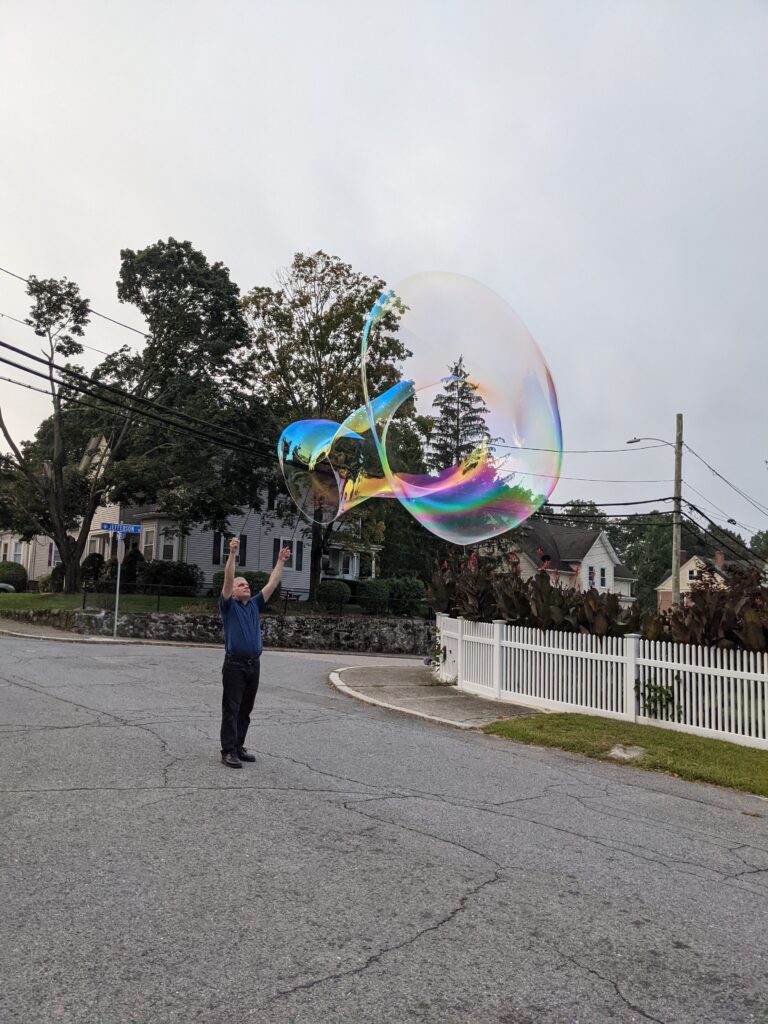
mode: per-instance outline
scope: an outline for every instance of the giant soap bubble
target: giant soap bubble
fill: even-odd
[[[558,481],[562,458],[562,433],[555,389],[548,367],[535,341],[507,303],[492,290],[467,277],[445,273],[421,273],[381,295],[367,317],[361,339],[360,380],[361,404],[341,423],[325,420],[301,420],[285,428],[277,449],[289,493],[308,520],[328,523],[369,498],[395,498],[425,527],[444,540],[459,544],[476,543],[502,534],[519,525],[548,499]],[[376,366],[377,343],[393,329],[411,354],[402,365],[401,380],[379,394],[371,393],[371,368]],[[423,445],[413,444],[420,432]]]

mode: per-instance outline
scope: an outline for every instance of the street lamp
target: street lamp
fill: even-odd
[[[648,437],[635,437],[625,443],[632,444],[645,440],[655,441],[674,448],[675,454],[674,496],[673,513],[672,556],[672,605],[678,605],[680,601],[680,562],[681,540],[681,496],[682,474],[683,424],[683,415],[679,412],[676,417],[676,440],[674,444],[663,439]]]

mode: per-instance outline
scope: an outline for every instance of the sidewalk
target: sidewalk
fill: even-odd
[[[438,683],[432,670],[423,665],[417,667],[409,666],[362,667],[346,668],[330,674],[330,682],[339,691],[351,697],[394,711],[463,729],[479,729],[498,720],[536,715],[542,713],[535,709],[514,704],[481,698],[458,690],[457,687]]]

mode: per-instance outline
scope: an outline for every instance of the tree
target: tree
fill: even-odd
[[[750,541],[750,550],[760,559],[768,563],[768,530],[758,532],[753,535]]]
[[[196,427],[221,438],[219,443],[177,432],[165,424],[137,418],[130,448],[126,450],[113,479],[114,498],[157,503],[162,514],[178,523],[183,533],[198,522],[214,529],[226,529],[228,518],[248,505],[258,507],[260,490],[268,477],[277,439],[276,421],[248,388],[247,370],[249,335],[238,288],[221,262],[212,263],[189,242],[168,238],[138,251],[122,249],[118,296],[121,302],[133,303],[147,320],[149,341],[140,353],[123,352],[104,361],[98,373],[100,379],[127,385],[134,393],[204,421],[207,427]],[[253,456],[226,448],[230,442],[245,448],[254,447]]]
[[[118,294],[121,300],[135,303],[147,320],[149,332],[145,348],[139,352],[124,347],[104,360],[91,375],[94,381],[119,387],[119,395],[86,383],[88,398],[62,388],[51,366],[52,415],[41,424],[33,441],[15,447],[0,416],[0,426],[12,450],[0,469],[0,511],[5,522],[27,537],[41,532],[55,539],[65,570],[65,587],[69,592],[80,587],[80,563],[95,511],[105,501],[158,503],[161,514],[177,521],[183,531],[198,522],[222,529],[240,503],[256,503],[262,476],[275,448],[254,450],[254,455],[229,451],[222,442],[233,428],[246,448],[255,437],[273,446],[276,440],[274,424],[256,399],[247,392],[242,367],[248,335],[237,288],[222,263],[212,264],[189,243],[170,239],[138,252],[123,250]],[[89,308],[74,285],[66,280],[41,282],[32,277],[28,291],[35,301],[30,322],[48,342],[48,360],[78,354]],[[147,419],[135,398],[159,402],[175,412],[187,412],[204,421],[213,441],[192,438],[179,427],[189,426],[170,413],[159,413],[164,422]]]
[[[426,463],[431,471],[439,472],[463,461],[484,442],[493,443],[484,416],[490,412],[477,390],[478,386],[469,380],[469,372],[464,364],[463,355],[449,368],[450,378],[444,386],[443,392],[436,397],[433,403],[435,414],[430,437]]]
[[[361,336],[366,317],[386,285],[379,278],[362,275],[338,258],[319,251],[310,255],[296,254],[290,266],[277,274],[278,288],[254,287],[243,300],[250,327],[251,356],[248,369],[248,383],[284,429],[294,420],[323,419],[340,422],[363,403],[360,372]],[[399,364],[410,354],[397,336],[398,314],[389,310],[371,330],[369,354],[366,364],[370,394],[376,395],[400,380]],[[322,554],[335,524],[313,523],[309,592],[313,598],[320,578]],[[377,515],[361,505],[359,516]]]
[[[104,473],[110,457],[101,428],[96,429],[73,413],[79,401],[60,382],[62,375],[55,371],[53,362],[81,354],[84,348],[77,339],[83,337],[90,315],[89,301],[81,296],[77,284],[66,279],[39,279],[31,274],[26,291],[32,300],[30,315],[26,321],[44,341],[43,354],[48,362],[48,389],[51,395],[52,414],[40,427],[33,441],[16,444],[0,411],[0,429],[10,450],[4,461],[1,483],[3,494],[2,505],[6,524],[28,538],[38,532],[51,537],[57,546],[64,572],[64,586],[67,593],[78,589],[80,581],[80,564],[93,515],[105,494]]]

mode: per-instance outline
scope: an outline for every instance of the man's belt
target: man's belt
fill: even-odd
[[[225,660],[238,664],[249,665],[256,665],[259,661],[260,655],[256,655],[255,657],[244,657],[235,655],[225,654]]]

